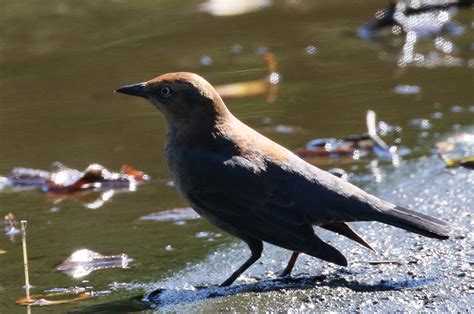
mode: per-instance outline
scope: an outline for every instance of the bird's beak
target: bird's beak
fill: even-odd
[[[145,88],[147,84],[146,82],[141,82],[143,83],[140,83],[129,85],[124,86],[114,91],[116,92],[130,95],[143,97],[147,98],[147,93],[145,89]]]

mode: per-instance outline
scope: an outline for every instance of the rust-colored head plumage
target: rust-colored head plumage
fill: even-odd
[[[228,111],[221,98],[211,84],[198,75],[186,72],[176,72],[162,75],[148,81],[136,84],[125,86],[116,90],[116,92],[147,98],[160,110],[171,124],[185,121],[189,122],[198,119],[206,121],[219,119],[227,115]]]

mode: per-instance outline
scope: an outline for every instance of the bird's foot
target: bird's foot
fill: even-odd
[[[291,272],[288,272],[286,269],[281,271],[276,274],[277,278],[282,279],[286,279],[291,278]]]
[[[234,281],[230,282],[228,282],[227,280],[225,281],[221,284],[216,287],[229,287],[233,282]]]

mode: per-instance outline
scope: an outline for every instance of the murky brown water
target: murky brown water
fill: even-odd
[[[224,233],[222,237],[195,237],[199,231],[220,232],[203,220],[191,220],[182,226],[169,222],[138,221],[139,216],[186,205],[173,188],[166,184],[170,178],[163,157],[164,120],[154,108],[143,100],[112,93],[114,89],[128,83],[139,82],[169,71],[189,71],[198,73],[214,84],[220,84],[259,79],[267,74],[261,52],[268,49],[276,56],[281,77],[275,102],[268,104],[266,95],[226,100],[227,105],[239,118],[287,147],[296,148],[317,137],[339,137],[365,131],[365,114],[368,109],[376,110],[379,119],[403,127],[403,145],[412,149],[408,159],[430,154],[434,141],[455,128],[473,124],[472,35],[469,12],[460,12],[454,19],[466,28],[461,36],[442,35],[455,46],[449,54],[440,53],[433,45],[436,36],[420,40],[415,47],[421,55],[439,53],[443,60],[456,60],[449,66],[419,67],[412,65],[402,68],[397,66],[403,46],[403,36],[397,39],[390,36],[373,42],[364,41],[355,36],[355,30],[380,8],[380,1],[277,1],[272,5],[255,12],[234,16],[214,16],[197,10],[202,1],[142,1],[2,1],[0,11],[0,174],[6,175],[16,166],[46,169],[56,160],[81,170],[94,161],[116,170],[125,162],[151,175],[154,180],[139,187],[137,192],[117,194],[102,207],[94,210],[83,207],[80,202],[69,200],[56,204],[39,191],[24,192],[0,191],[0,214],[14,213],[18,220],[27,218],[31,280],[34,294],[48,289],[81,286],[97,291],[109,291],[114,282],[146,284],[167,276],[191,263],[201,260],[217,247],[234,241]],[[23,269],[20,237],[16,236],[13,241],[1,233],[0,248],[7,252],[0,255],[0,308],[6,312],[24,311],[13,302],[23,294]],[[107,254],[127,253],[134,261],[129,269],[99,270],[84,278],[74,279],[53,271],[54,266],[81,247]],[[119,290],[79,304],[50,309],[66,311],[141,295],[141,290]],[[421,135],[421,130],[407,124],[413,118],[429,118],[433,127]],[[396,94],[393,89],[400,84],[420,86],[419,94],[409,95]],[[287,125],[297,128],[293,133],[274,132],[272,126]],[[344,168],[366,173],[366,161]],[[433,112],[442,112],[442,119],[431,119]],[[170,244],[175,250],[165,250]],[[47,310],[34,308],[33,312]]]

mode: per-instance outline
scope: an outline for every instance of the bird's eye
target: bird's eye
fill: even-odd
[[[166,86],[165,86],[161,88],[160,91],[159,90],[161,96],[166,98],[167,97],[168,97],[172,95],[172,91],[170,87]]]

